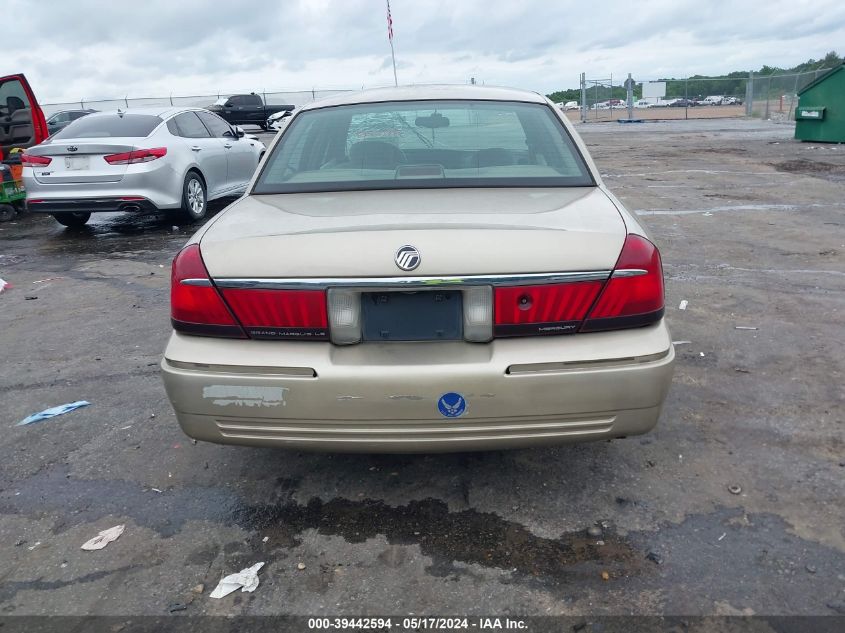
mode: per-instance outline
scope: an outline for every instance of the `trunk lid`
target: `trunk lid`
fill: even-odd
[[[48,166],[33,168],[33,175],[38,182],[48,184],[118,182],[122,179],[129,165],[123,164],[110,164],[103,158],[108,155],[128,152],[138,148],[136,143],[137,139],[127,138],[94,139],[88,138],[72,139],[74,138],[52,140],[30,149],[27,153],[36,156],[48,156],[53,159]]]
[[[208,226],[201,238],[202,257],[212,278],[286,278],[433,276],[612,270],[625,240],[626,227],[612,200],[598,187],[558,189],[464,189],[373,191],[246,196]],[[415,270],[405,273],[393,262],[397,249],[410,243],[420,252],[421,262]]]

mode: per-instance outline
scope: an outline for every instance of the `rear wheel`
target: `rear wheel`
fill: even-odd
[[[182,216],[191,223],[205,217],[207,210],[207,198],[206,187],[203,181],[197,172],[192,171],[187,174],[183,187],[182,206]]]
[[[67,227],[80,227],[85,225],[91,216],[90,212],[66,212],[64,213],[57,213],[53,215],[57,222]]]

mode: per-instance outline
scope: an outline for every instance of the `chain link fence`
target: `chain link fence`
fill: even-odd
[[[830,69],[817,69],[817,70],[798,73],[763,76],[753,75],[749,78],[748,100],[747,104],[746,115],[779,122],[789,122],[794,121],[794,113],[798,103],[798,92]]]
[[[617,83],[613,78],[601,79],[590,79],[584,76],[581,89],[582,98],[579,113],[569,112],[570,118],[580,117],[581,121],[603,121],[632,119],[637,120],[688,119],[739,117],[746,115],[744,106],[749,78],[733,76],[713,78],[701,78],[695,77],[654,81],[635,82],[632,93],[631,111],[629,115],[625,82],[621,77]]]
[[[115,109],[130,109],[134,107],[155,106],[181,106],[204,107],[211,105],[218,99],[228,97],[234,94],[249,94],[250,90],[242,92],[221,92],[214,94],[183,96],[172,95],[164,97],[130,97],[106,99],[91,99],[81,98],[77,101],[56,103],[44,103],[40,105],[47,117],[58,111],[73,109],[91,109],[101,111]],[[267,105],[292,105],[299,107],[316,100],[350,91],[348,90],[323,90],[313,89],[304,91],[284,91],[262,92],[258,93]]]
[[[696,77],[637,82],[634,87],[631,118],[648,120],[669,119],[696,119],[753,116],[775,121],[792,122],[798,101],[797,92],[830,69],[819,69],[807,72],[764,76],[736,73],[723,77]],[[581,99],[566,111],[572,120],[591,121],[608,121],[629,118],[625,82],[626,74],[604,78],[589,78],[582,73],[581,86]],[[236,92],[232,91],[201,95],[153,97],[130,97],[106,99],[91,99],[81,98],[77,101],[41,104],[47,117],[58,111],[78,108],[100,110],[149,106],[183,106],[204,107],[233,94],[246,94],[250,91]],[[350,91],[341,89],[313,89],[301,91],[271,91],[258,93],[267,105],[292,105],[299,107],[316,100]]]
[[[634,84],[630,116],[629,115],[624,75],[593,79],[581,74],[581,98],[577,106],[571,105],[567,112],[570,118],[584,122],[622,120],[704,119],[735,117],[756,117],[779,122],[792,122],[798,102],[797,92],[829,69],[819,69],[807,72],[772,75],[734,73],[721,77],[695,77],[638,82]]]

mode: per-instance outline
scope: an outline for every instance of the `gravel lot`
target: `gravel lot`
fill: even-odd
[[[99,216],[81,233],[64,230],[50,218],[28,217],[0,225],[0,276],[16,286],[0,295],[0,424],[0,608],[5,615],[42,614],[166,615],[176,602],[187,606],[176,614],[505,614],[833,614],[845,612],[845,471],[843,387],[845,292],[845,147],[795,143],[791,126],[743,120],[584,124],[579,127],[611,189],[644,219],[663,252],[667,278],[667,314],[678,351],[675,381],[661,421],[653,434],[624,440],[537,450],[430,456],[349,456],[194,444],[180,433],[156,368],[169,331],[168,262],[194,229],[157,217]],[[212,601],[207,595],[222,576],[263,560],[258,590]],[[46,407],[82,399],[93,405],[33,426],[13,427],[17,421]],[[81,551],[80,544],[117,523],[127,525],[120,539],[97,552]],[[585,531],[604,521],[600,537]]]

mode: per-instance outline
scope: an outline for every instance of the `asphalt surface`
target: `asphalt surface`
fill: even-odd
[[[643,437],[545,449],[428,456],[330,455],[197,444],[182,435],[166,399],[157,366],[170,330],[168,308],[169,262],[194,229],[164,217],[98,216],[82,231],[65,230],[50,218],[27,216],[0,225],[0,277],[14,285],[0,299],[0,602],[2,615],[47,614],[167,615],[174,604],[186,606],[171,617],[196,614],[805,614],[834,615],[845,611],[845,470],[843,388],[845,297],[845,147],[792,142],[792,128],[756,120],[580,125],[607,183],[628,207],[640,213],[663,251],[667,280],[667,314],[678,354],[674,383],[658,429]],[[215,600],[207,596],[222,577],[263,560],[258,590]],[[83,399],[92,405],[29,427],[14,423],[47,407]],[[82,551],[82,543],[117,523],[127,525],[122,537],[98,552]],[[602,534],[586,534],[598,522]]]

